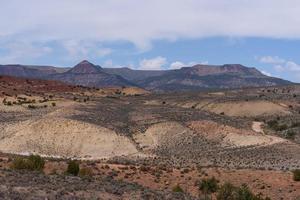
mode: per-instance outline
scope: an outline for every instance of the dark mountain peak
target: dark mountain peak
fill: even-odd
[[[95,65],[86,60],[83,60],[67,72],[71,73],[84,74],[101,73],[101,69],[103,68],[99,67],[101,66]]]
[[[93,64],[87,60],[84,60],[79,63],[77,64]]]

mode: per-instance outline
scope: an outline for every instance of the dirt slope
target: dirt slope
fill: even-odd
[[[222,113],[229,116],[248,116],[271,115],[286,115],[291,113],[289,112],[287,108],[269,101],[253,101],[249,102],[245,101],[242,101],[238,102],[234,102],[216,103],[212,103],[203,108],[205,110],[219,114]]]
[[[36,153],[49,156],[60,157],[74,157],[84,159],[94,159],[107,158],[115,156],[130,155],[136,154],[138,152],[134,145],[127,137],[121,136],[109,129],[99,126],[75,120],[69,119],[68,116],[74,113],[74,105],[69,105],[69,107],[56,110],[47,114],[40,118],[34,118],[26,120],[22,122],[14,123],[4,127],[4,129],[0,136],[4,138],[0,142],[0,151],[11,153],[23,154]]]

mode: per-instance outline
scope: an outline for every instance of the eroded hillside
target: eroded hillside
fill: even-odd
[[[2,77],[1,88],[2,92],[0,110],[0,150],[3,155],[1,173],[5,177],[12,173],[3,171],[9,166],[11,155],[21,155],[38,154],[48,158],[45,174],[54,170],[61,174],[67,160],[72,159],[81,160],[81,165],[91,167],[95,176],[105,174],[115,180],[125,180],[125,182],[136,182],[142,187],[151,188],[151,194],[158,190],[171,190],[176,183],[182,185],[185,191],[196,198],[198,194],[194,182],[206,176],[218,176],[222,182],[230,181],[239,186],[245,181],[256,192],[277,199],[284,197],[291,199],[298,197],[300,189],[299,182],[293,182],[289,171],[300,168],[300,103],[300,86],[295,86],[207,92],[195,93],[152,94],[139,88],[113,88],[101,89],[69,86],[54,82],[45,82],[36,87],[29,80],[6,82]],[[271,173],[283,182],[274,182],[262,177],[268,177]],[[250,175],[257,178],[258,184],[254,184],[246,177]],[[97,189],[93,182],[87,187],[93,191]],[[37,179],[44,180],[49,178],[38,175]],[[11,187],[10,178],[6,180],[7,187]],[[260,189],[263,185],[268,185],[267,189]],[[109,173],[115,173],[119,172],[111,177]],[[81,181],[73,180],[77,185]],[[161,193],[165,198],[168,193]],[[155,174],[158,169],[160,175]],[[279,192],[278,187],[283,188]]]

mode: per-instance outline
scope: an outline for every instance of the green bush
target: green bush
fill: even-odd
[[[237,188],[237,193],[236,191],[237,197],[237,199],[241,199],[241,200],[243,199],[248,200],[246,199],[253,200],[254,200],[254,196],[250,190],[249,189],[247,185],[243,184],[241,187]]]
[[[300,181],[300,169],[297,169],[293,171],[293,180],[296,181]]]
[[[248,189],[247,185],[243,185],[240,187],[236,187],[232,185],[229,183],[224,183],[226,184],[222,185],[218,191],[217,196],[217,200],[272,200],[268,197],[264,198],[259,195],[257,195],[253,194],[249,188]]]
[[[16,157],[13,161],[11,167],[11,168],[20,170],[24,169],[28,169],[29,166],[27,160],[23,158],[19,157]]]
[[[285,124],[281,124],[283,125],[279,125],[276,127],[274,127],[274,130],[277,131],[282,131],[288,129],[288,126]]]
[[[28,159],[32,166],[34,170],[42,170],[44,168],[45,162],[43,158],[38,155],[30,155]]]
[[[37,155],[31,155],[27,158],[17,157],[13,160],[12,164],[12,168],[14,169],[23,170],[34,170],[41,171],[44,167],[45,163],[44,159]]]
[[[217,178],[216,180],[213,176],[212,178],[202,180],[201,182],[200,180],[199,186],[199,190],[201,190],[202,191],[204,195],[204,199],[207,200],[207,199],[211,199],[210,194],[211,196],[211,194],[216,192],[218,188],[218,183]]]
[[[294,139],[296,134],[297,133],[291,130],[288,130],[286,134],[286,138],[289,139]]]
[[[267,123],[270,128],[275,129],[278,125],[278,121],[276,120],[270,120],[272,121],[268,121]]]
[[[30,105],[32,104],[28,105],[28,108],[30,109],[34,109],[38,108],[34,105]]]
[[[270,120],[272,121],[268,121],[267,123],[270,128],[276,131],[282,131],[288,129],[288,126],[286,124],[282,124],[280,125],[277,120]]]
[[[180,185],[177,184],[177,185],[173,187],[172,191],[175,192],[180,193],[184,192],[182,188],[181,189]]]
[[[79,165],[77,162],[72,160],[72,162],[71,160],[68,164],[67,171],[67,173],[72,175],[77,176],[80,170]]]
[[[229,183],[225,183],[225,184],[221,186],[217,194],[217,200],[234,200],[235,196],[236,189],[233,185]]]
[[[210,194],[216,192],[218,188],[218,183],[217,178],[216,180],[213,176],[212,178],[202,180],[199,185],[199,189],[205,193],[206,194]]]

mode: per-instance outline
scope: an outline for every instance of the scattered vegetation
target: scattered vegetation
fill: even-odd
[[[182,188],[181,188],[179,184],[175,185],[177,186],[174,186],[172,190],[173,192],[182,193],[184,192]]]
[[[300,122],[293,122],[291,126],[292,128],[299,127],[300,127]]]
[[[294,139],[295,138],[296,132],[292,130],[288,130],[286,133],[286,138],[289,139]]]
[[[28,105],[28,108],[30,109],[34,109],[38,108],[34,105],[30,105],[32,104]]]
[[[288,126],[285,124],[279,124],[278,120],[270,120],[272,121],[268,121],[267,123],[270,128],[276,131],[282,131],[288,129]]]
[[[200,190],[204,193],[205,197],[205,199],[208,199],[208,195],[209,195],[216,192],[218,188],[218,183],[217,178],[216,180],[213,176],[212,178],[205,179],[200,182],[199,185],[199,190]]]
[[[12,102],[11,101],[7,101],[6,97],[5,99],[3,99],[2,103],[7,106],[12,106]]]
[[[225,183],[225,184],[221,186],[217,194],[217,200],[233,200],[235,195],[236,189],[233,185],[229,183]]]
[[[66,170],[67,174],[70,174],[76,176],[78,175],[80,170],[79,165],[76,161],[73,160],[68,163],[67,172]]]
[[[293,171],[293,180],[296,181],[300,181],[300,169],[297,169]]]
[[[14,159],[11,167],[14,169],[23,170],[34,170],[41,171],[44,167],[45,162],[43,158],[42,158],[38,155],[31,155],[27,158],[19,157],[17,157]]]
[[[91,168],[84,167],[86,168],[81,168],[79,171],[79,176],[82,177],[92,177],[93,174]]]
[[[251,192],[249,188],[245,184],[240,187],[236,187],[229,183],[226,183],[220,187],[217,193],[217,200],[272,200],[268,197],[264,198],[259,195],[256,195]]]

